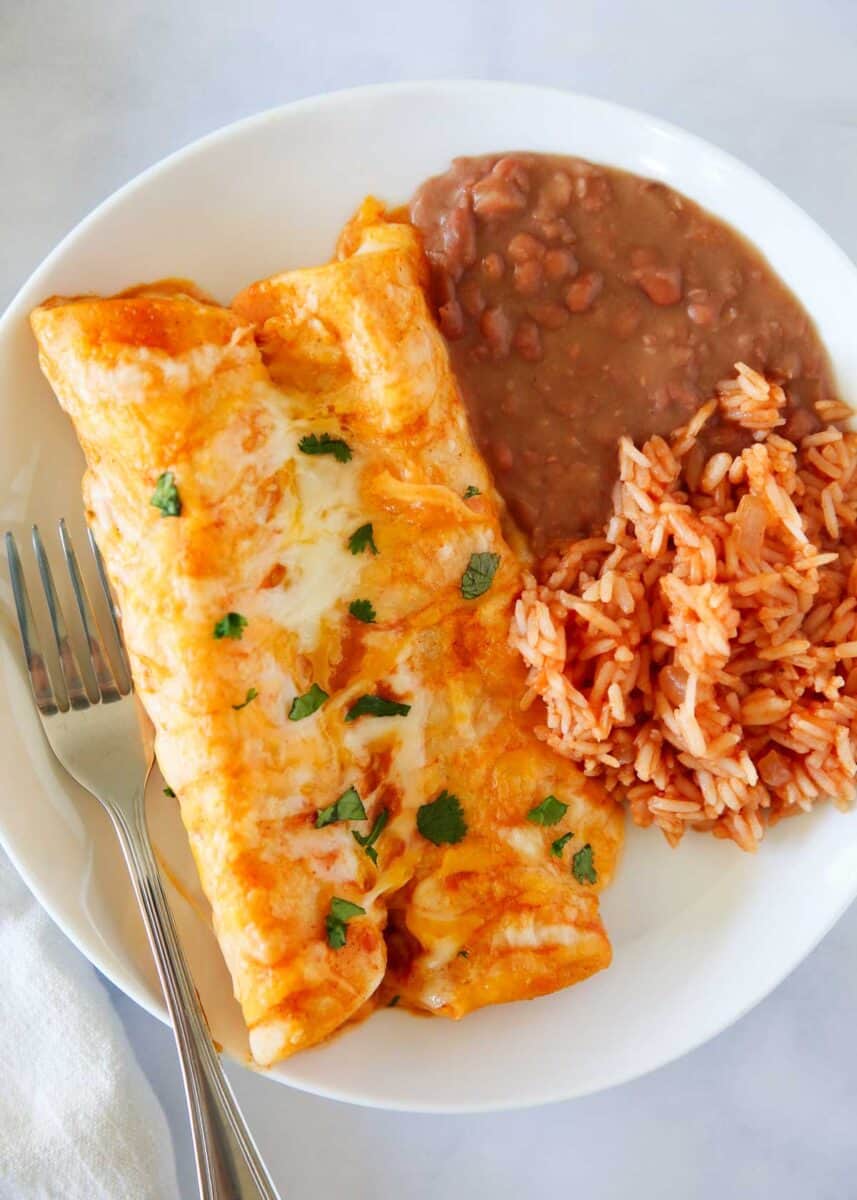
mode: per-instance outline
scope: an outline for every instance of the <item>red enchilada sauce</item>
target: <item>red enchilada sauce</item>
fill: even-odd
[[[813,403],[836,395],[828,357],[807,313],[757,250],[727,225],[665,185],[579,159],[541,154],[516,153],[457,159],[447,173],[424,182],[410,204],[410,218],[422,233],[432,272],[432,297],[480,448],[513,515],[540,555],[554,542],[587,533],[607,519],[616,469],[618,436],[628,434],[638,443],[653,433],[666,434],[685,422],[721,379],[731,376],[738,360],[781,381],[790,401],[782,434],[796,439],[820,427]],[[723,448],[735,452],[749,438],[716,420],[710,424],[699,456]]]

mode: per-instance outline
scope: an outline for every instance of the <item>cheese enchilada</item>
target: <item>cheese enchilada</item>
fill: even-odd
[[[88,515],[116,590],[137,689],[155,727],[158,759],[176,794],[257,1061],[267,1064],[326,1037],[375,997],[395,995],[415,1007],[457,1017],[483,1004],[538,995],[583,978],[609,963],[610,948],[598,915],[597,891],[611,876],[620,840],[619,816],[596,787],[539,743],[518,704],[524,669],[505,639],[520,569],[503,535],[492,483],[472,442],[444,348],[425,303],[422,251],[410,226],[387,222],[371,204],[345,232],[338,262],[257,283],[224,309],[180,285],[139,289],[115,299],[52,300],[32,314],[43,368],[73,421],[88,461],[84,489]]]

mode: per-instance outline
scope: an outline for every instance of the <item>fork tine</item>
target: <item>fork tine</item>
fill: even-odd
[[[89,652],[91,665],[102,701],[109,703],[119,699],[121,695],[108,660],[102,648],[99,629],[91,606],[85,584],[81,575],[75,550],[64,519],[59,521],[59,534]]]
[[[119,662],[122,669],[118,682],[120,690],[124,694],[133,689],[132,675],[125,645],[119,610],[107,574],[105,564],[91,528],[87,525],[87,537],[95,562],[100,583],[107,602],[112,627],[118,649]]]
[[[57,594],[51,569],[38,528],[35,524],[32,528],[32,541],[47,603],[49,615],[58,654],[61,674],[71,708],[78,709],[89,707],[90,703],[74,650],[70,641],[64,617]]]
[[[6,551],[23,649],[36,705],[43,716],[54,716],[60,709],[42,651],[38,630],[36,625],[15,539],[11,531],[5,534]],[[64,711],[68,706],[67,695],[60,698]]]

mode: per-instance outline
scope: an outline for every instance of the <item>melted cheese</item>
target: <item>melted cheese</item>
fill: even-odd
[[[568,923],[544,924],[531,917],[506,923],[499,929],[492,940],[492,945],[497,949],[511,948],[516,949],[524,948],[535,949],[551,946],[573,946],[580,940],[580,933],[575,925]]]

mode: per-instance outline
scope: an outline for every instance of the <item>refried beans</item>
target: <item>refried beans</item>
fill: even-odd
[[[410,204],[410,219],[422,233],[432,272],[432,297],[478,442],[511,513],[539,555],[556,542],[589,532],[606,520],[617,469],[617,438],[625,433],[639,443],[653,433],[666,434],[684,422],[740,360],[782,383],[790,402],[783,434],[796,439],[820,427],[813,403],[836,395],[828,357],[807,313],[758,251],[733,229],[666,185],[576,158],[530,153],[508,153],[456,159],[447,173],[424,182]],[[740,450],[750,436],[715,420],[698,452],[701,458],[716,449]]]

